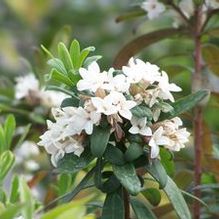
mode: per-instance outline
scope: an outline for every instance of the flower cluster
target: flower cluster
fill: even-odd
[[[151,148],[151,158],[156,158],[159,154],[159,146],[163,146],[170,150],[176,151],[184,147],[184,143],[188,141],[189,134],[185,128],[178,128],[182,125],[182,121],[177,117],[170,120],[158,121],[161,112],[167,113],[173,109],[170,103],[175,101],[171,92],[178,92],[182,89],[173,83],[169,83],[168,75],[157,66],[146,61],[146,63],[139,59],[131,58],[127,66],[123,66],[122,70],[116,70],[111,68],[107,71],[102,72],[96,62],[91,63],[87,69],[83,68],[78,69],[81,77],[77,84],[78,98],[78,105],[61,108],[53,108],[52,113],[55,119],[55,122],[48,121],[48,130],[41,136],[41,140],[38,144],[45,147],[46,151],[52,155],[52,163],[56,166],[58,160],[62,158],[65,153],[73,153],[78,156],[84,151],[86,136],[92,135],[94,127],[100,125],[102,121],[106,121],[111,128],[111,134],[114,133],[116,137],[116,142],[126,137],[124,129],[128,128],[129,135],[138,135],[147,137],[151,140],[147,143]],[[143,107],[150,112],[151,116],[141,116],[137,115],[132,111],[139,107]]]
[[[157,0],[146,0],[141,4],[141,8],[147,12],[147,16],[150,20],[154,19],[158,17],[167,10],[165,6],[162,2],[160,2]],[[194,15],[195,7],[193,0],[180,0],[178,6],[179,8],[186,17],[189,18],[193,16]],[[205,2],[202,8],[202,10],[204,13],[209,10],[219,8],[219,2],[216,0],[205,0]],[[178,22],[179,24],[180,22],[180,17],[175,14],[173,14],[173,18],[174,16]],[[173,12],[174,11],[171,11],[171,15]],[[203,18],[205,17],[204,15]]]
[[[16,78],[15,93],[15,98],[19,100],[25,98],[29,104],[34,104],[32,105],[41,104],[49,108],[52,107],[60,106],[61,102],[67,97],[64,93],[55,91],[45,90],[46,89],[40,87],[40,84],[36,77],[32,74],[26,74],[28,75],[18,77]]]

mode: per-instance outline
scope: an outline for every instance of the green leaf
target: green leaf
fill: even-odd
[[[173,156],[170,151],[165,149],[166,148],[160,148],[160,153],[161,163],[165,169],[168,175],[173,176],[175,171],[175,164],[174,166]]]
[[[15,119],[13,115],[9,115],[6,120],[5,123],[4,127],[5,137],[6,145],[6,149],[10,149],[10,147],[12,140],[16,125],[16,123]]]
[[[56,69],[52,69],[50,73],[49,80],[51,80],[51,79],[60,83],[62,83],[70,87],[72,87],[74,84],[66,75],[62,74],[58,71]]]
[[[70,106],[74,107],[78,107],[79,105],[80,100],[77,98],[71,97],[73,98],[67,98],[63,100],[61,104],[61,108],[67,107]]]
[[[99,126],[94,128],[93,132],[90,138],[91,145],[91,151],[93,155],[97,157],[101,157],[104,153],[109,140],[110,134],[110,127],[103,128]]]
[[[104,154],[104,158],[111,163],[117,165],[123,165],[125,162],[124,156],[121,150],[115,146],[114,146],[110,144],[109,143],[106,149]]]
[[[59,171],[70,173],[75,173],[86,167],[94,158],[91,153],[89,148],[87,147],[86,147],[83,153],[82,153],[80,157],[79,157],[73,153],[65,154],[65,156],[61,159],[58,162],[57,167]]]
[[[98,55],[97,56],[93,56],[86,58],[86,60],[84,62],[84,66],[85,68],[89,66],[92,62],[96,62],[98,60],[102,58],[102,56]]]
[[[130,162],[136,159],[142,155],[143,153],[143,147],[137,143],[133,142],[134,143],[131,143],[125,153],[125,159]]]
[[[99,189],[103,188],[102,187],[102,174],[101,172],[103,168],[103,164],[104,166],[102,158],[98,158],[96,162],[96,166],[95,170],[96,168],[95,172],[94,177],[95,186]]]
[[[119,166],[113,165],[113,170],[115,175],[123,186],[126,188],[129,193],[133,195],[137,195],[142,189],[141,187],[141,183],[137,175],[136,176],[136,171],[134,165],[131,163],[129,163],[122,166]]]
[[[95,47],[91,47],[93,46],[89,47],[88,47],[82,50],[80,56],[80,61],[79,65],[80,67],[84,64],[83,63],[89,54],[91,52],[95,51]]]
[[[160,203],[161,199],[161,195],[159,190],[155,188],[148,188],[146,189],[141,192],[144,197],[154,206],[156,206]]]
[[[107,194],[104,204],[103,208],[102,213],[101,219],[124,219],[125,214],[124,209],[124,207],[123,200],[118,192],[113,193]]]
[[[5,152],[6,146],[5,133],[3,128],[0,123],[0,155],[4,150]]]
[[[153,117],[153,114],[151,110],[147,107],[143,105],[138,105],[131,109],[131,111],[133,115],[134,116],[138,118],[142,118],[145,117],[149,120],[151,121]]]
[[[54,58],[54,57],[50,51],[45,47],[42,45],[41,46],[42,49],[49,57]]]
[[[47,64],[48,62],[48,66],[49,65],[53,68],[55,69],[62,74],[67,75],[67,72],[65,68],[64,64],[61,60],[57,58],[53,58],[53,59],[48,60]]]
[[[58,177],[57,188],[58,186],[58,192],[59,196],[65,194],[67,192],[71,185],[72,181],[72,174],[68,174],[64,173],[62,175],[61,173]]]
[[[24,218],[24,219],[28,219],[33,218],[34,206],[34,202],[32,197],[31,192],[24,178],[20,178],[19,183],[20,199],[21,202],[24,203],[25,203],[24,208],[22,210],[22,214]]]
[[[154,179],[158,182],[161,189],[165,187],[166,186],[168,177],[166,172],[164,168],[158,159],[154,159],[147,165],[145,165],[146,170],[147,170]]]
[[[180,219],[191,219],[191,217],[190,212],[186,203],[183,197],[181,192],[176,185],[172,180],[169,176],[165,188],[164,186],[164,190],[173,206],[176,212]]]
[[[4,151],[0,156],[0,183],[2,182],[9,171],[13,165],[15,160],[14,154],[11,151],[7,150],[9,151]]]
[[[71,58],[74,68],[75,69],[79,69],[80,67],[80,45],[79,43],[76,39],[72,41],[70,48],[70,54]]]
[[[73,65],[70,54],[69,54],[68,50],[65,45],[64,43],[60,42],[58,45],[58,51],[59,57],[60,57],[62,62],[63,62],[65,67],[67,70],[67,72],[71,70],[72,68],[73,70]]]
[[[215,45],[209,44],[202,47],[202,54],[203,58],[207,65],[210,70],[217,75],[219,75],[219,47],[218,47]]]
[[[11,187],[10,198],[10,202],[12,203],[16,203],[18,201],[19,197],[19,179],[17,175],[15,175],[12,180]]]
[[[113,66],[118,69],[127,64],[129,59],[134,56],[138,53],[144,48],[163,39],[172,37],[180,33],[184,35],[185,31],[183,33],[183,29],[167,28],[165,29],[163,29],[149,33],[146,34],[135,39],[127,44],[123,47],[115,58]]]
[[[195,106],[206,97],[209,95],[209,91],[204,89],[199,91],[198,91],[180,99],[173,103],[172,106],[174,109],[171,111],[167,113],[161,115],[160,120],[166,119],[170,119],[175,117],[191,109]]]
[[[119,189],[121,185],[119,181],[113,173],[102,185],[101,191],[105,193],[110,193],[114,192]]]
[[[147,205],[144,204],[140,201],[134,198],[131,198],[130,203],[131,201],[131,205],[133,209],[137,219],[156,219],[156,216],[154,214]]]
[[[23,206],[22,204],[18,204],[11,206],[4,210],[0,212],[0,219],[14,219],[17,214],[22,210]]]

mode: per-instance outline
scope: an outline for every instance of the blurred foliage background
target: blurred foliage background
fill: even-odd
[[[125,22],[115,22],[117,18],[132,7],[142,1],[118,0],[18,0],[1,0],[0,5],[0,105],[2,112],[0,119],[3,123],[4,119],[4,113],[15,113],[18,126],[24,126],[32,121],[32,127],[28,135],[28,139],[37,142],[39,136],[45,128],[44,120],[50,116],[48,110],[26,105],[23,103],[18,103],[14,101],[14,85],[16,77],[33,71],[39,78],[43,78],[44,74],[48,73],[46,65],[46,57],[43,53],[40,47],[41,44],[55,53],[57,42],[62,41],[68,44],[71,40],[75,38],[79,40],[82,47],[91,46],[96,46],[95,54],[104,56],[99,62],[102,68],[107,68],[111,67],[114,60],[120,49],[127,43],[138,36],[161,28],[172,27],[173,23],[173,18],[164,14],[163,19],[148,21],[145,16],[135,19],[128,20]],[[191,93],[191,76],[193,69],[193,52],[194,46],[191,40],[187,38],[180,41],[178,37],[171,39],[167,39],[143,49],[139,56],[146,60],[156,64],[167,71],[172,80],[184,89],[181,96]],[[214,75],[206,68],[204,74],[206,77],[205,84],[205,88],[210,88],[214,90],[208,105],[205,109],[205,124],[203,148],[204,148],[203,165],[204,165],[202,179],[203,183],[217,183],[219,178],[219,143],[218,139],[219,135],[219,118],[218,114],[219,106],[219,82],[218,77]],[[75,185],[76,180],[82,177],[83,172],[76,176],[63,176],[57,179],[57,185],[48,185],[54,178],[53,173],[44,172],[50,169],[47,157],[41,154],[41,158],[37,158],[42,170],[37,173],[29,182],[30,187],[34,187],[44,178],[43,185],[47,185],[47,193],[43,203],[47,203],[57,196],[62,195]],[[168,165],[170,175],[173,176],[179,187],[183,189],[187,189],[191,188],[193,175],[192,176],[193,164],[193,148],[189,147],[176,155],[175,160],[178,161],[176,173],[172,164]],[[218,33],[210,37],[203,38],[203,42],[212,43],[219,46]],[[192,114],[185,114],[184,119],[186,126],[191,128],[192,124]],[[219,26],[219,19],[217,17],[211,21],[210,26]],[[34,113],[30,118],[24,115],[29,112]],[[68,180],[68,185],[64,186],[63,181]],[[218,194],[218,189],[210,191]],[[162,204],[166,203],[167,199],[163,198]],[[215,211],[218,212],[218,208],[214,204]],[[209,199],[207,190],[206,201]],[[99,196],[96,190],[94,196]],[[185,177],[188,181],[182,182]],[[166,211],[161,209],[161,214]],[[82,197],[87,195],[82,193]],[[96,207],[100,204],[96,202]],[[165,218],[170,218],[168,214]],[[62,190],[57,189],[59,186]]]

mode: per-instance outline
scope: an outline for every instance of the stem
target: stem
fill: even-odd
[[[203,115],[203,110],[201,106],[197,106],[194,110],[194,119],[193,123],[194,127],[194,145],[195,149],[194,172],[194,182],[195,186],[196,186],[200,185],[201,181],[201,176],[202,170],[201,163],[202,149],[201,151],[202,145],[202,135],[203,129],[202,125]],[[195,18],[196,18],[194,34],[195,52],[194,60],[195,64],[195,71],[193,77],[193,82],[192,87],[193,91],[196,91],[200,89],[202,81],[201,73],[202,69],[201,50],[201,40],[200,38],[202,26],[201,24],[202,16],[202,9],[199,5],[196,9],[195,14]],[[199,202],[198,201],[194,201],[193,210],[193,218],[195,219],[199,219],[200,217],[200,209],[201,207]],[[201,191],[198,189],[194,191],[194,195],[198,198],[201,198]]]
[[[124,205],[125,215],[125,219],[130,219],[130,205],[129,207],[130,200],[129,199],[129,195],[125,188],[123,188],[123,193]]]

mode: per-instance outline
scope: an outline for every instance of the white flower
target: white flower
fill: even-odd
[[[31,141],[24,141],[20,146],[15,149],[16,158],[16,162],[17,164],[21,164],[24,160],[29,159],[32,157],[34,157],[40,154],[39,148],[37,146],[35,142]]]
[[[160,123],[160,127],[153,133],[152,137],[149,142],[149,146],[151,147],[151,157],[154,158],[158,156],[159,152],[159,146],[161,145],[168,149],[172,151],[179,151],[180,149],[185,147],[185,143],[189,141],[188,138],[190,135],[190,133],[186,131],[186,128],[181,128],[183,129],[178,128],[182,125],[182,120],[178,117],[176,117],[170,120],[166,120]]]
[[[165,11],[165,7],[164,4],[161,3],[156,0],[146,0],[146,1],[142,3],[141,8],[147,12],[147,15],[150,20],[151,20],[158,17],[161,13]]]
[[[143,60],[142,62],[140,59],[135,60],[132,56],[132,59],[131,57],[128,63],[128,66],[124,66],[123,65],[122,70],[127,77],[127,81],[130,83],[137,83],[141,81],[143,77],[142,64]]]
[[[108,72],[107,77],[107,81],[104,83],[103,88],[104,89],[111,91],[126,92],[128,92],[130,85],[130,84],[127,80],[127,79],[124,74],[119,74],[115,76],[113,76],[113,72],[114,70],[112,67]]]
[[[95,97],[91,98],[91,100],[94,106],[96,107],[97,111],[97,112],[102,113],[106,115],[111,115],[119,113],[121,116],[129,120],[131,119],[132,115],[131,111],[130,111],[135,105],[136,107],[136,102],[135,102],[131,100],[126,100],[125,96],[121,93],[113,91],[111,93],[102,99],[103,98]]]
[[[135,134],[140,134],[144,136],[151,136],[152,134],[151,128],[147,126],[147,118],[140,118],[132,117],[131,122],[132,126],[129,130],[130,133]]]
[[[190,18],[194,13],[194,5],[192,0],[181,0],[179,4],[179,7],[183,13],[187,18]]]
[[[97,63],[95,61],[88,66],[88,69],[82,68],[79,69],[79,72],[82,78],[77,84],[77,88],[79,91],[88,90],[93,91],[91,92],[96,92],[97,89],[102,87],[105,81],[107,81],[107,72],[100,72],[100,69]]]
[[[156,158],[159,154],[159,145],[165,145],[169,143],[169,138],[163,135],[164,131],[163,127],[159,127],[153,134],[149,142],[149,146],[151,147],[151,158]]]
[[[127,77],[127,81],[130,83],[139,83],[142,79],[147,87],[150,84],[152,84],[159,79],[160,76],[159,67],[148,62],[146,62],[146,63],[139,59],[134,59],[133,57],[129,59],[128,66],[123,66],[122,70]]]
[[[162,71],[162,75],[159,80],[158,86],[160,90],[159,95],[160,98],[165,100],[169,99],[172,102],[174,102],[174,98],[172,94],[171,95],[170,91],[174,92],[178,92],[182,90],[182,89],[173,83],[170,83],[169,85],[169,80],[168,76],[166,72]]]
[[[31,171],[35,171],[39,169],[40,167],[40,166],[36,161],[32,160],[27,160],[24,164],[27,169]]]
[[[30,93],[34,95],[34,96],[38,96],[40,92],[39,82],[35,76],[33,75],[35,74],[29,74],[25,76],[21,76],[16,78],[15,93],[15,98],[17,99],[21,99],[30,96]]]

